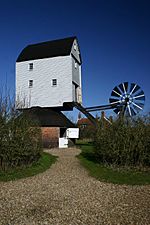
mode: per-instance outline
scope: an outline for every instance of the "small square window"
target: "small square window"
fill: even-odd
[[[33,87],[33,80],[29,80],[29,88]]]
[[[76,69],[77,69],[77,62],[75,60],[74,64]]]
[[[77,47],[76,43],[74,43],[74,49],[76,52]]]
[[[33,63],[29,63],[29,70],[33,70]]]
[[[52,79],[52,86],[57,86],[57,79]]]

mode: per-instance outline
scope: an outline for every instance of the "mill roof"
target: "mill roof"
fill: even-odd
[[[38,107],[33,108],[29,109],[28,109],[23,112],[27,114],[26,115],[34,121],[34,120],[38,122],[38,124],[42,127],[66,127],[71,128],[75,127],[75,124],[68,119],[62,112],[48,108],[46,109]]]
[[[75,39],[78,39],[75,37],[76,36],[72,37],[61,39],[50,41],[40,43],[26,46],[22,51],[18,57],[16,61],[17,62],[27,61],[30,60],[48,58],[60,56],[65,56],[70,55],[73,43]]]

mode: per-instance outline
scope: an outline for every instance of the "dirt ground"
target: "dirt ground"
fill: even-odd
[[[127,225],[150,225],[150,185],[142,186],[135,186],[117,185],[101,182],[89,176],[87,171],[81,166],[79,161],[75,156],[80,153],[80,150],[75,148],[71,148],[67,149],[57,149],[49,150],[50,153],[59,156],[58,161],[49,169],[45,172],[33,177],[5,183],[0,181],[0,225],[79,225],[120,225],[118,224]]]

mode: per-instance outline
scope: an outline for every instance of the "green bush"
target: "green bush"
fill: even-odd
[[[100,121],[99,125],[95,139],[95,154],[98,162],[106,164],[112,165],[131,167],[141,168],[146,167],[150,167],[150,119],[148,115],[147,117],[143,118],[130,119],[128,118],[122,118],[118,119],[112,123],[113,124],[106,127],[104,127]]]
[[[96,129],[94,126],[95,125],[89,125],[85,127],[81,127],[80,130],[80,139],[88,139],[93,140],[95,135]]]
[[[8,98],[3,100],[1,97],[0,106],[0,170],[4,171],[15,167],[25,167],[35,162],[40,158],[42,151],[41,131],[35,123],[28,118],[27,117],[25,113],[21,113],[17,111]]]

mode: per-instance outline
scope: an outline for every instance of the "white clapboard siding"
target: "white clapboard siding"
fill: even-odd
[[[64,102],[72,102],[73,98],[72,93],[72,59],[71,55],[67,56],[42,59],[28,61],[22,62],[16,62],[16,99],[17,101],[18,97],[21,102],[25,100],[26,104],[29,107],[35,106],[46,107],[53,107],[62,106]],[[57,86],[55,87],[52,86],[52,79],[57,79]],[[33,63],[33,70],[29,71],[29,63]],[[29,80],[33,80],[33,87],[29,88]]]
[[[48,57],[46,54],[45,57],[41,59],[38,58],[38,53],[34,55],[34,60],[29,60],[31,55],[27,55],[26,50],[22,50],[26,53],[21,53],[21,54],[25,54],[25,59],[23,55],[18,57],[22,60],[16,62],[16,107],[19,108],[42,107],[62,107],[64,103],[70,103],[74,101],[81,103],[82,101],[81,76],[81,60],[79,48],[78,43],[75,38],[68,54],[69,55],[53,56]],[[40,48],[37,46],[46,46],[43,44],[41,45],[33,45],[26,47],[32,49],[34,51],[35,48]],[[57,85],[55,86],[52,85],[52,80],[57,79]],[[29,70],[29,64],[33,63],[33,69]],[[49,47],[49,42],[47,42],[47,46]],[[54,48],[51,50],[55,52]],[[68,40],[66,38],[66,43]]]

